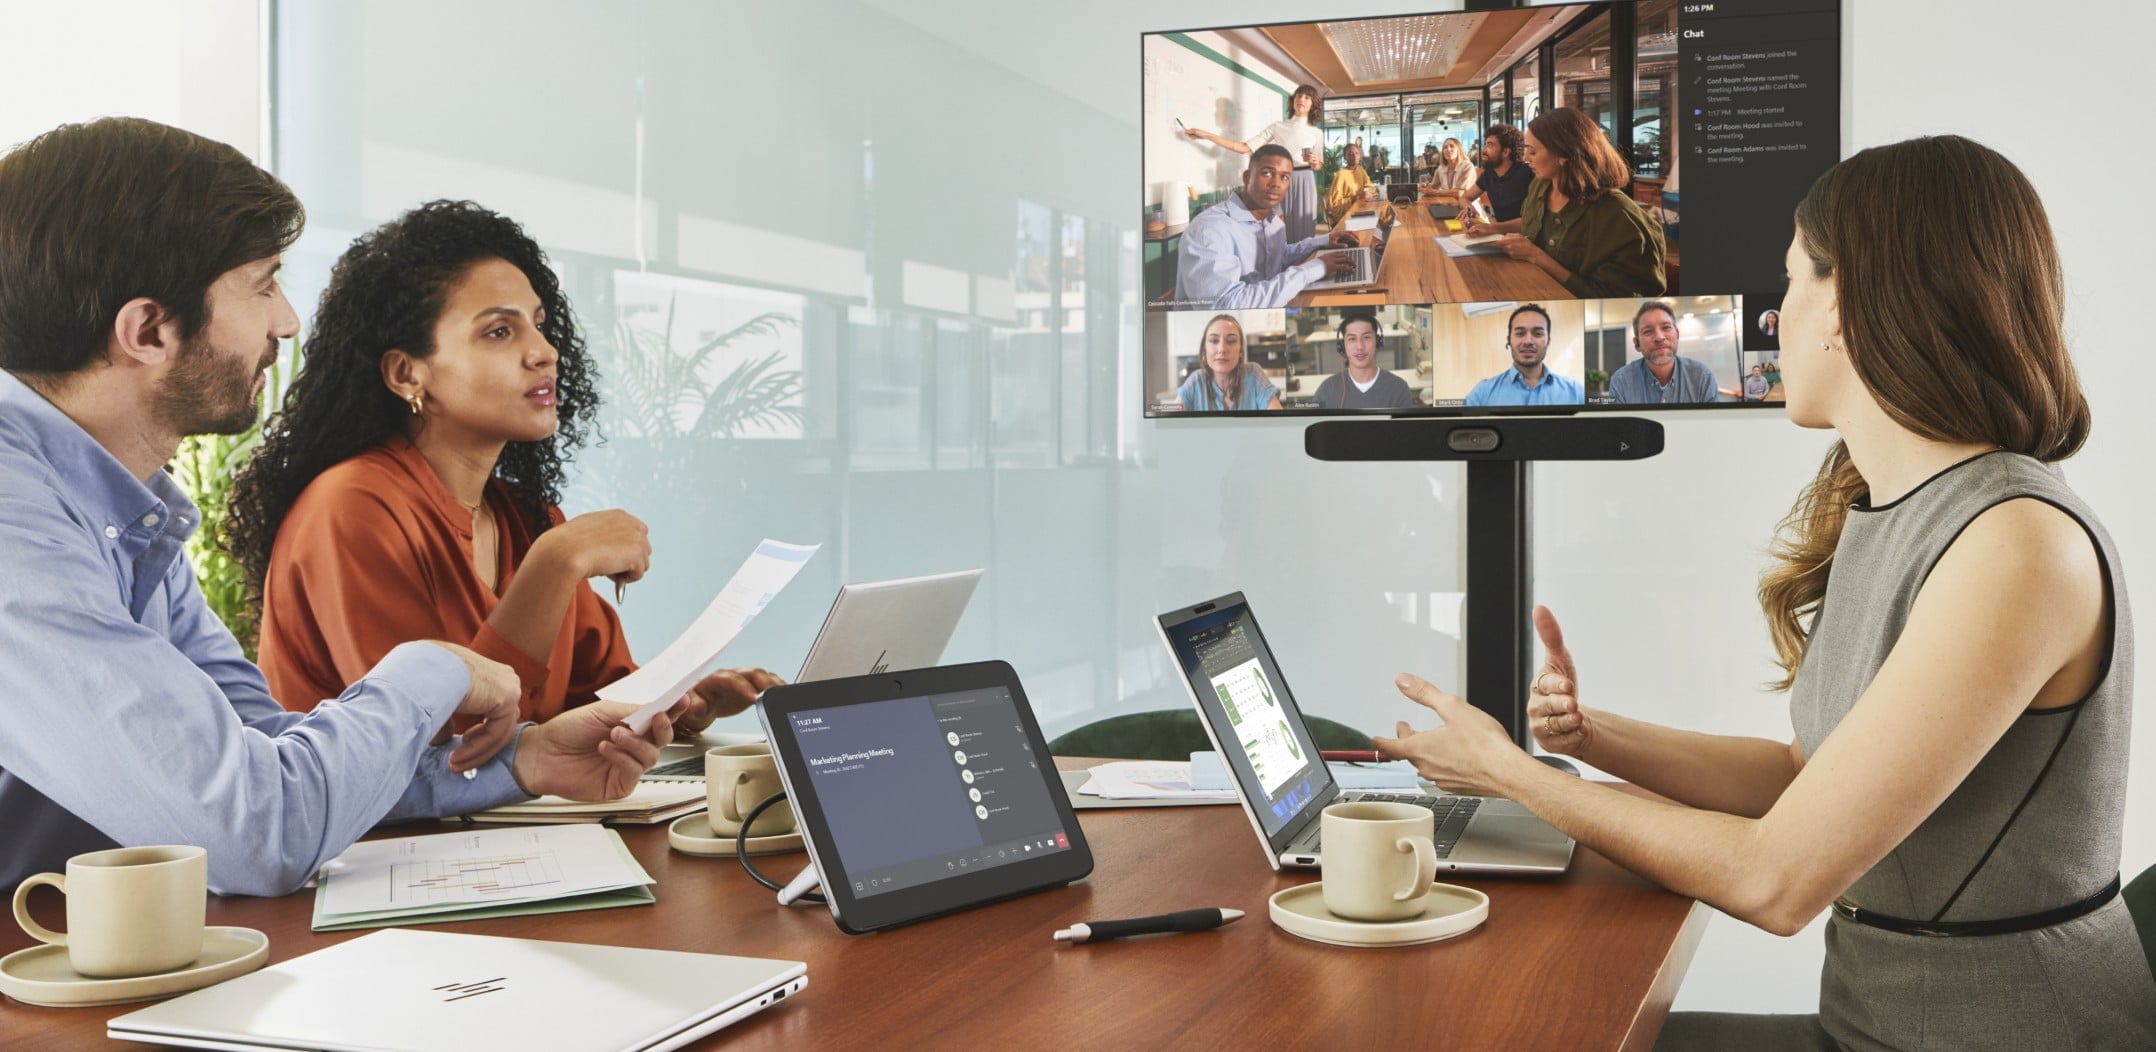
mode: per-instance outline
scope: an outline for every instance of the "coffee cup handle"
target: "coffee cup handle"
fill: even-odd
[[[743,822],[743,814],[738,802],[738,792],[740,787],[750,776],[750,772],[737,770],[726,773],[725,777],[729,783],[723,793],[718,796],[720,815],[726,821],[738,825]]]
[[[1400,837],[1395,844],[1395,850],[1402,853],[1412,852],[1416,855],[1418,864],[1415,881],[1408,889],[1394,893],[1394,901],[1418,901],[1427,895],[1434,881],[1436,869],[1436,859],[1433,841],[1428,837]]]
[[[15,919],[26,933],[44,943],[61,946],[67,945],[68,937],[66,933],[52,931],[40,925],[30,917],[27,907],[28,894],[37,886],[49,885],[65,893],[65,876],[59,873],[47,872],[34,875],[22,881],[14,892],[13,909]]]

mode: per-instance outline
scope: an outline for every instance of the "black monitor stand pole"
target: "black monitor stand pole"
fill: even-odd
[[[1530,742],[1525,705],[1534,668],[1535,634],[1531,623],[1533,584],[1532,501],[1532,461],[1474,461],[1466,464],[1466,593],[1464,623],[1468,643],[1463,695],[1474,705],[1496,718],[1523,748]]]
[[[1403,418],[1323,421],[1305,429],[1306,453],[1316,459],[1334,461],[1464,461],[1467,476],[1465,629],[1467,646],[1463,696],[1473,705],[1497,719],[1524,749],[1532,743],[1525,710],[1535,665],[1536,636],[1533,629],[1532,466],[1535,460],[1631,460],[1656,455],[1663,447],[1663,430],[1659,422],[1640,418],[1591,416],[1482,419]],[[1571,769],[1562,759],[1544,757],[1551,765]]]

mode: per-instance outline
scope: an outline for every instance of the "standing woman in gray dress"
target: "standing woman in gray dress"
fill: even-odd
[[[1289,99],[1290,116],[1267,126],[1246,143],[1211,131],[1192,128],[1184,130],[1189,139],[1208,141],[1236,153],[1248,154],[1265,145],[1275,144],[1287,149],[1296,161],[1287,194],[1280,207],[1289,244],[1315,236],[1320,201],[1315,182],[1314,169],[1323,163],[1323,139],[1318,125],[1322,117],[1322,100],[1314,85],[1298,85]]]
[[[1490,717],[1412,676],[1399,677],[1403,693],[1438,712],[1444,726],[1377,742],[1450,790],[1511,798],[1626,868],[1785,937],[1831,907],[1817,1016],[1672,1015],[1661,1039],[1668,1048],[2156,1048],[2156,984],[2118,890],[2132,692],[2132,627],[2117,550],[2057,468],[2086,438],[2090,416],[2062,335],[2063,279],[2040,198],[2014,165],[1981,144],[1946,135],[1864,150],[1822,175],[1798,208],[1779,325],[1787,414],[1798,426],[1834,429],[1840,440],[1783,523],[1758,591],[1791,695],[1793,742],[1717,736],[1661,727],[1582,705],[1579,676],[1551,613],[1535,611],[1549,659],[1534,681],[1527,714],[1538,742],[1675,801],[1643,799],[1560,773],[1525,756]]]

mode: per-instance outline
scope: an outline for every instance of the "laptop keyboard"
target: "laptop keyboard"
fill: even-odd
[[[1357,802],[1389,802],[1410,804],[1430,810],[1433,814],[1433,844],[1437,859],[1448,859],[1483,799],[1472,797],[1443,797],[1409,794],[1359,793],[1353,798]],[[1322,850],[1321,835],[1311,843],[1314,849]]]
[[[1376,254],[1369,247],[1358,247],[1341,250],[1348,256],[1353,268],[1349,273],[1336,277],[1329,277],[1313,284],[1309,288],[1339,287],[1370,284],[1375,281]]]

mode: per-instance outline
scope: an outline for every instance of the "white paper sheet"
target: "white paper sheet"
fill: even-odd
[[[639,705],[639,709],[623,722],[640,734],[655,715],[674,705],[689,688],[717,667],[720,654],[734,639],[794,577],[821,545],[802,546],[765,539],[687,630],[648,664],[596,692],[600,699]]]
[[[1440,248],[1447,257],[1456,258],[1502,254],[1502,250],[1496,244],[1504,235],[1495,235],[1472,239],[1465,239],[1463,235],[1441,235],[1435,239]]]
[[[332,916],[463,903],[515,902],[554,898],[653,883],[648,875],[626,863],[611,831],[600,825],[583,824],[491,829],[357,843],[323,867],[320,912]]]

